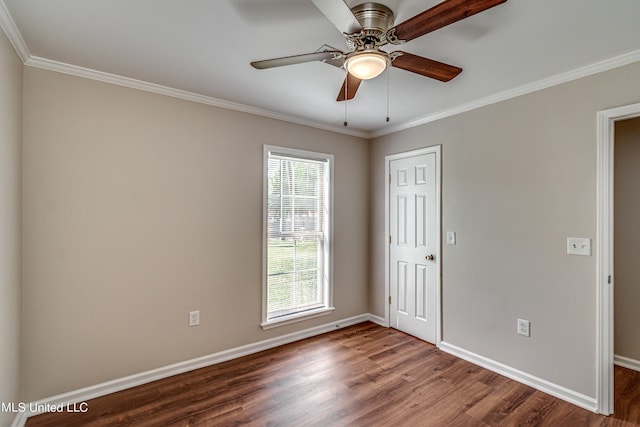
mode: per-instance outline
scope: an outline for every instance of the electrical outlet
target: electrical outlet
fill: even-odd
[[[520,335],[527,336],[525,337],[530,337],[530,324],[529,320],[517,319],[517,333]]]
[[[200,321],[200,314],[199,310],[195,310],[197,311],[193,311],[189,312],[189,326],[195,326],[199,325]]]
[[[591,254],[591,238],[585,238],[567,237],[567,254],[573,255],[590,256]]]

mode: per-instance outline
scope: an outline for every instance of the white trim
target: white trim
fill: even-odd
[[[596,250],[596,319],[597,323],[596,346],[596,390],[597,412],[606,415],[612,414],[614,409],[614,380],[613,375],[614,353],[614,318],[613,285],[615,281],[613,263],[614,251],[613,243],[614,215],[613,188],[614,158],[614,133],[616,121],[627,119],[640,116],[640,103],[601,111],[597,113],[597,227]],[[609,284],[609,276],[612,280]]]
[[[385,319],[385,318],[372,314],[368,314],[368,320],[379,325],[384,327],[388,327],[388,325]]]
[[[592,411],[596,411],[596,400],[593,398],[529,374],[509,366],[488,358],[466,350],[446,342],[441,342],[439,348],[443,351],[482,367],[519,382],[583,408]]]
[[[259,116],[301,125],[362,138],[369,138],[369,133],[351,128],[334,126],[291,115],[216,98],[131,78],[73,65],[31,55],[24,63],[29,66],[85,78],[167,96],[212,106]]]
[[[594,74],[640,61],[640,49],[627,53],[515,88],[498,93],[416,119],[370,132],[358,130],[351,128],[334,126],[303,118],[237,103],[182,90],[116,75],[30,55],[27,51],[21,54],[16,47],[25,65],[141,90],[231,110],[343,134],[368,139],[372,139],[466,112],[540,90],[548,88]],[[14,39],[21,40],[20,33],[16,30],[17,36],[9,38],[15,46],[22,46],[26,51],[26,45]],[[25,60],[21,55],[27,55]]]
[[[630,369],[636,371],[640,372],[640,360],[638,360],[618,355],[614,355],[614,364],[618,366]]]
[[[21,34],[18,29],[3,0],[0,0],[0,26],[4,31],[20,59],[24,64],[31,56],[31,55]]]
[[[608,282],[608,275],[613,276],[613,244],[612,239],[613,216],[611,215],[613,207],[613,184],[612,180],[613,166],[613,134],[613,126],[609,124],[606,114],[598,113],[597,118],[597,201],[596,263],[596,391],[597,411],[604,415],[612,415],[614,408],[614,398],[613,389],[610,385],[613,380],[613,323],[611,319],[613,307],[612,291]]]
[[[385,327],[391,327],[390,316],[390,307],[389,300],[391,296],[390,287],[390,245],[389,241],[390,231],[390,220],[389,216],[390,208],[390,159],[385,155],[385,173],[384,177],[385,199],[384,217],[385,233],[383,237],[384,241],[384,284],[385,286],[384,309]]]
[[[26,422],[27,422],[28,416],[25,412],[21,412],[16,415],[16,416],[10,425],[10,427],[21,427],[25,426]]]
[[[230,349],[136,374],[76,390],[54,396],[27,404],[27,408],[48,404],[53,405],[78,403],[154,381],[227,361],[294,342],[364,322],[377,317],[367,313],[351,317],[292,333]],[[12,427],[23,427],[27,418],[39,413],[28,411],[17,415],[13,422]]]
[[[286,325],[323,316],[330,315],[335,309],[335,307],[331,306],[329,307],[323,307],[319,309],[313,310],[306,312],[297,313],[278,319],[268,321],[264,321],[261,325],[262,329],[265,330],[271,329],[277,327]]]
[[[387,239],[390,234],[390,217],[389,213],[390,205],[390,188],[389,178],[391,161],[426,154],[435,153],[436,157],[435,173],[436,177],[435,189],[436,195],[436,247],[437,249],[435,267],[436,265],[436,330],[435,345],[438,346],[442,338],[441,307],[442,298],[441,295],[441,265],[442,261],[441,232],[441,193],[442,189],[441,180],[441,145],[438,145],[385,156],[385,233],[384,237],[385,241],[385,298],[384,302],[385,308],[385,326],[389,327],[392,323],[390,317],[390,305],[388,302],[391,294],[390,285],[390,246]]]
[[[473,110],[520,96],[565,83],[584,77],[640,61],[640,50],[635,50],[624,54],[553,76],[534,82],[510,89],[479,99],[425,116],[420,118],[393,126],[386,127],[372,132],[367,136],[371,139],[393,133]]]

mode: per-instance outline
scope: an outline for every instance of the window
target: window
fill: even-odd
[[[333,155],[270,146],[264,146],[264,180],[263,305],[262,328],[267,328],[321,315],[328,314],[332,311],[332,171]]]

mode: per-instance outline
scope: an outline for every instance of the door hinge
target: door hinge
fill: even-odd
[[[389,175],[389,183],[390,185],[392,180],[392,176],[390,173]]]
[[[612,282],[612,278],[610,274],[608,277],[608,284],[611,284]]]
[[[390,295],[388,298],[388,304],[391,305],[391,304],[392,299]]]
[[[389,239],[388,240],[390,245],[392,243],[392,239],[390,234],[389,236]]]

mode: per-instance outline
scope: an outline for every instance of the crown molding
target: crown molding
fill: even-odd
[[[77,66],[31,55],[24,61],[25,65],[136,89],[217,107],[315,128],[362,138],[372,139],[422,125],[431,122],[517,97],[629,64],[640,61],[640,49],[628,53],[560,74],[451,108],[411,121],[369,132],[348,128],[333,126],[291,115],[276,112],[186,91],[126,77]],[[27,54],[28,52],[20,34],[16,29],[17,36]]]
[[[640,50],[634,51],[518,87],[495,94],[399,124],[382,128],[371,132],[331,125],[291,115],[229,101],[126,77],[35,56],[31,54],[14,21],[2,0],[0,0],[0,24],[24,65],[109,83],[190,101],[300,125],[366,139],[373,139],[483,107],[581,78],[640,61]]]
[[[511,89],[473,101],[417,119],[393,126],[383,128],[370,133],[369,138],[371,139],[386,135],[466,112],[513,98],[585,77],[636,62],[640,60],[640,50],[637,50],[553,76],[535,82]]]
[[[30,55],[19,33],[13,24],[19,42],[13,44],[20,46],[29,57],[23,61],[25,65],[100,81],[213,106],[310,127],[367,139],[372,139],[422,125],[428,123],[541,90],[636,62],[640,61],[640,50],[634,51],[518,87],[501,92],[417,119],[396,125],[369,132],[348,128],[333,126],[291,115],[276,112],[169,87],[108,73]],[[13,22],[7,12],[8,19]],[[0,10],[0,20],[3,15]],[[1,0],[0,5],[4,6]]]
[[[246,105],[169,87],[144,81],[91,69],[52,60],[31,55],[24,63],[28,66],[71,75],[154,93],[212,106],[259,116],[291,123],[329,131],[367,139],[370,133],[354,129],[337,127],[291,115],[276,112],[269,110]]]
[[[18,56],[25,66],[29,66],[122,86],[208,105],[286,122],[367,139],[370,137],[369,133],[360,130],[329,125],[308,119],[220,99],[122,76],[73,65],[32,55],[5,4],[3,0],[0,0],[0,26],[4,31]]]
[[[0,26],[6,34],[10,42],[13,46],[17,54],[24,64],[31,56],[31,55],[21,34],[18,29],[3,0],[0,0]]]

